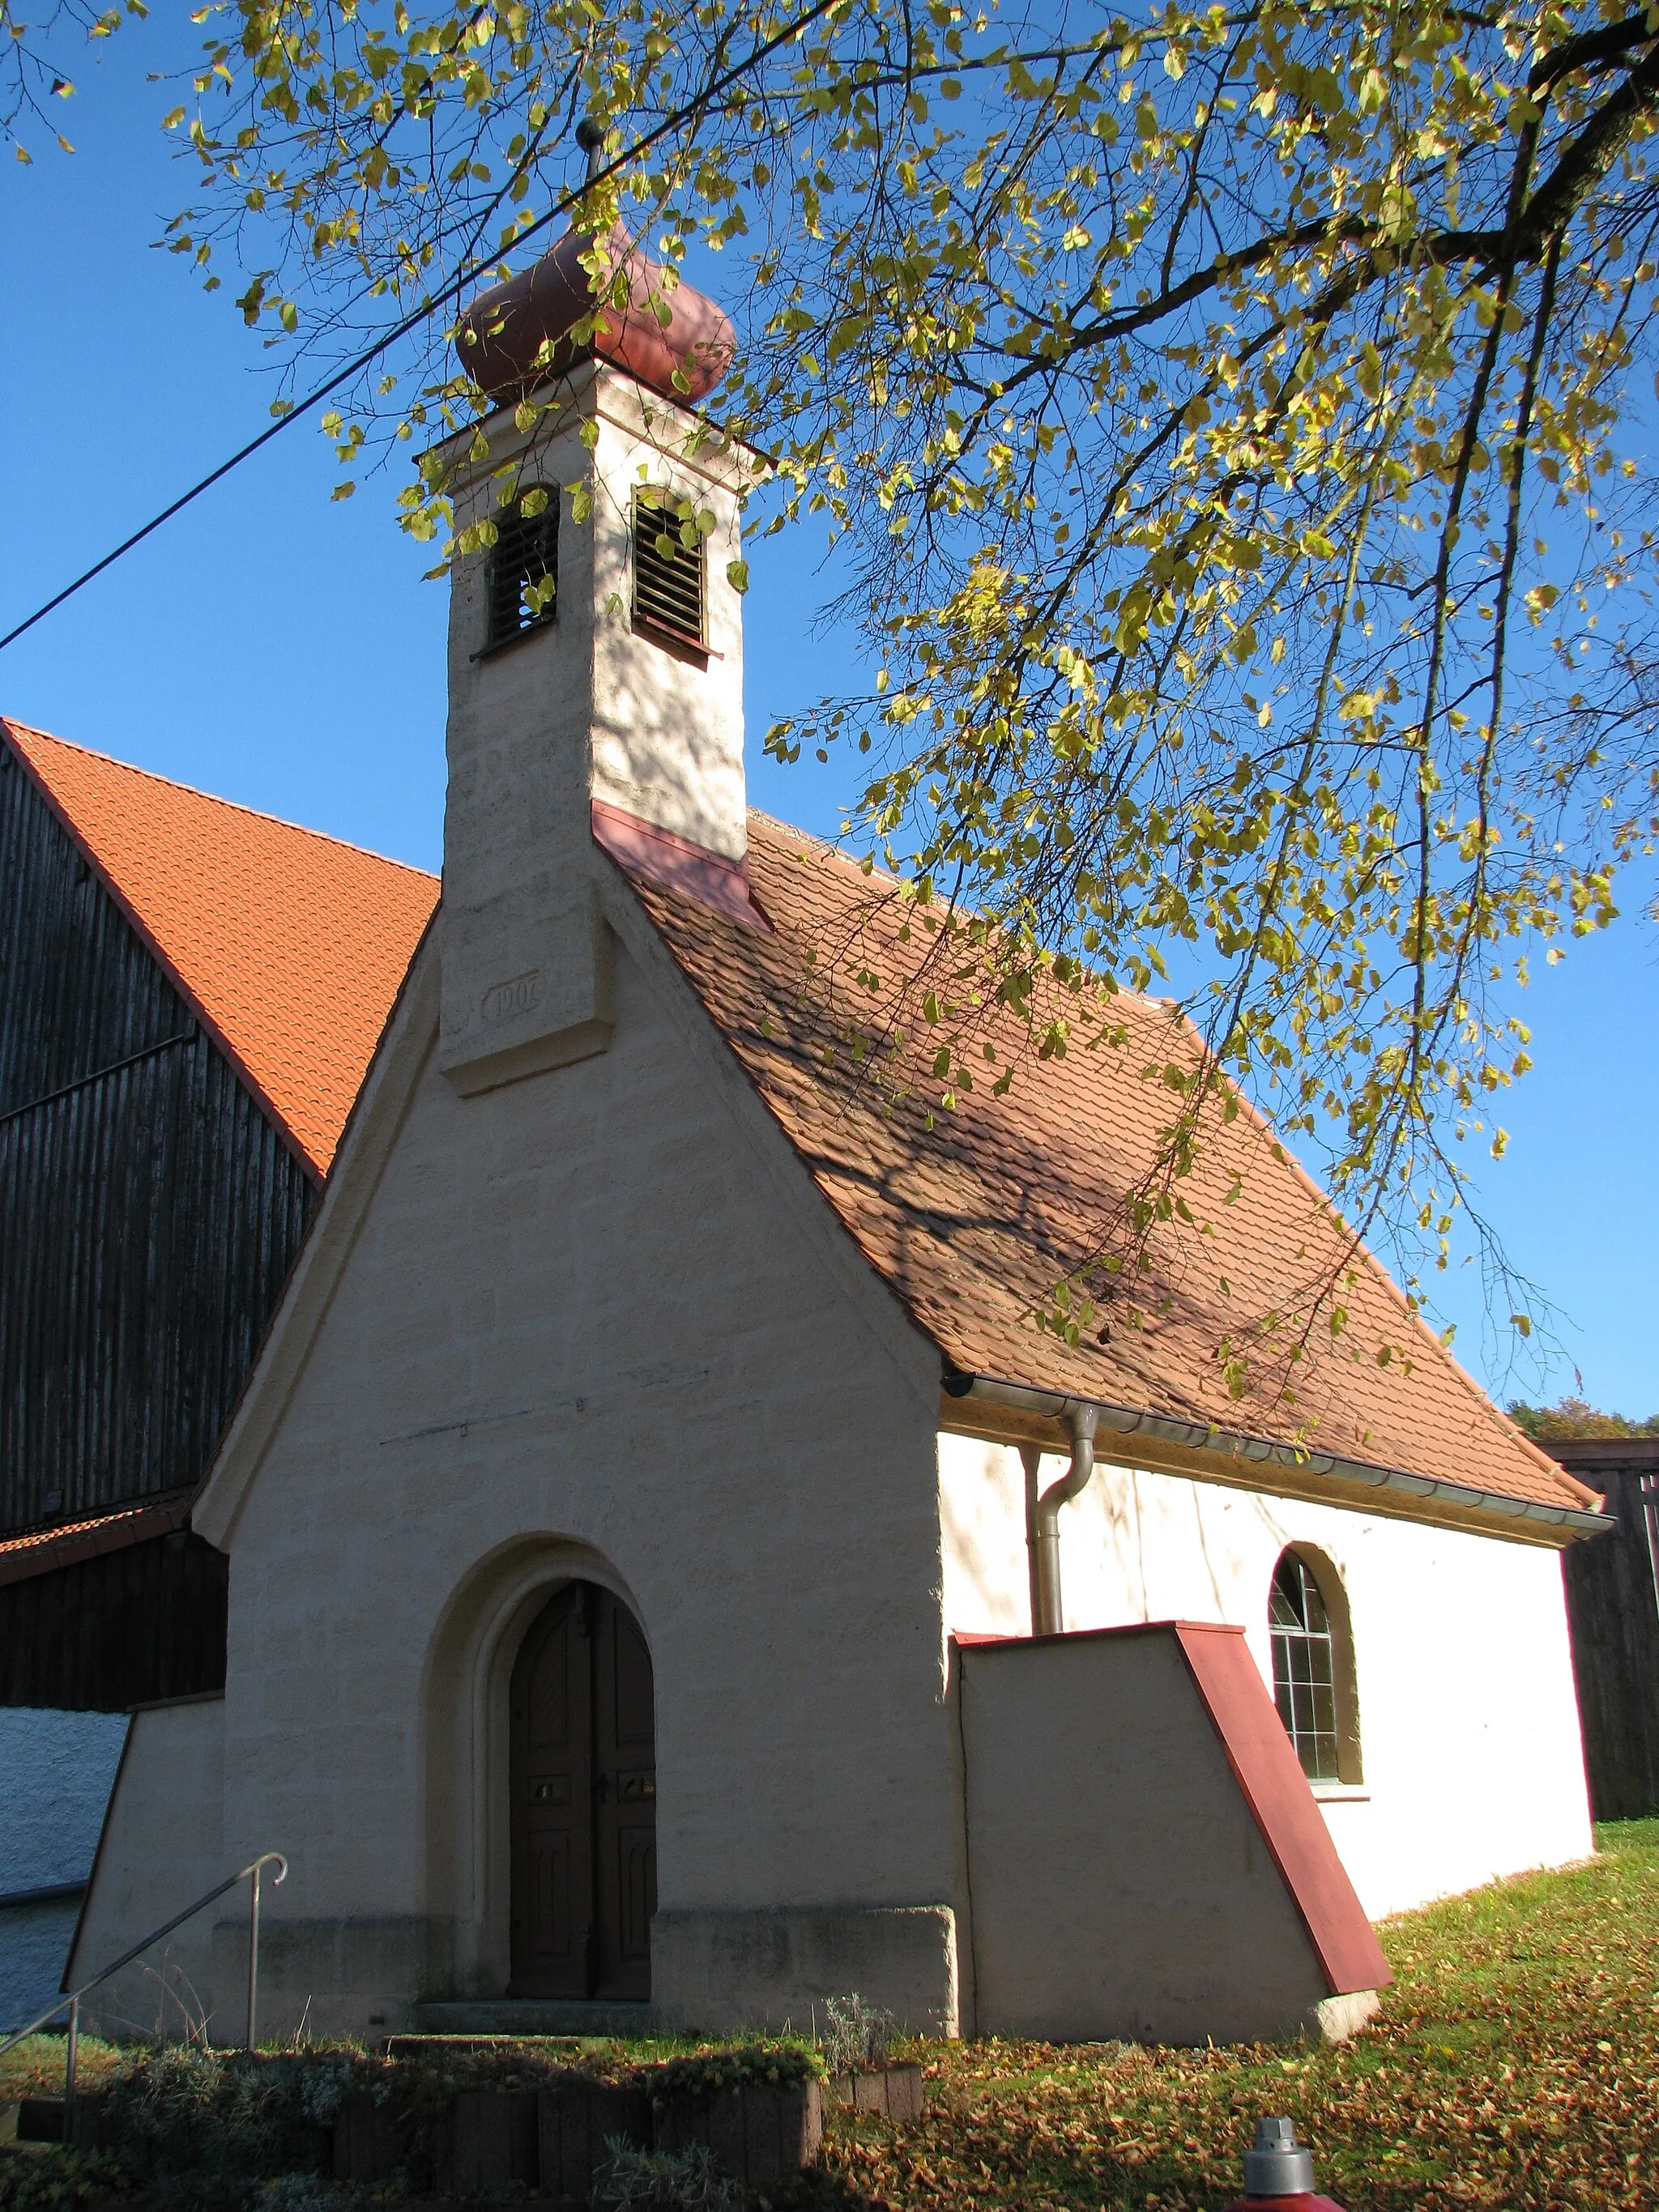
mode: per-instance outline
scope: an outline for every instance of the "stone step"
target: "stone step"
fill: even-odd
[[[532,1999],[423,2001],[414,2007],[414,2027],[420,2038],[516,2039],[526,2038],[640,2038],[655,2033],[653,2008],[649,2002]]]

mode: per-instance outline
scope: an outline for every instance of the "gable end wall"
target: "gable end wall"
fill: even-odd
[[[273,1936],[261,2004],[271,2024],[359,2031],[409,2021],[418,1998],[501,1996],[507,1972],[503,1744],[506,1674],[526,1626],[561,1577],[582,1572],[617,1589],[641,1621],[656,1671],[659,2002],[701,1989],[700,2026],[719,2024],[708,1974],[724,1974],[728,2008],[757,2019],[805,2001],[813,1973],[892,1971],[888,1994],[921,2027],[953,2019],[952,1843],[934,1448],[938,1355],[860,1270],[839,1271],[829,1215],[649,931],[630,928],[616,957],[616,1038],[606,1053],[473,1098],[459,1097],[428,1051],[405,1107],[366,1097],[363,1116],[401,1111],[397,1136],[277,1423],[236,1504],[222,1463],[205,1506],[233,1553],[226,1747],[226,1850],[283,1849],[294,1871],[267,1905]],[[334,1198],[346,1208],[354,1152],[349,1141]],[[411,978],[403,1021],[432,1001]]]

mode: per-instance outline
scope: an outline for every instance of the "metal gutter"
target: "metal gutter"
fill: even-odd
[[[1570,1528],[1581,1534],[1601,1533],[1613,1525],[1613,1516],[1530,1501],[1464,1485],[1139,1409],[1040,1390],[996,1377],[965,1374],[947,1368],[942,1382],[946,1395],[959,1401],[978,1401],[1066,1423],[1073,1413],[1089,1409],[1097,1416],[1098,1431],[1126,1436],[1139,1435],[1187,1449],[1241,1459],[1256,1464],[1292,1467],[1370,1487],[1397,1492],[1454,1506]]]

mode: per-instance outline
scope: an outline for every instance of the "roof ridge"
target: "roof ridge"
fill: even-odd
[[[818,835],[750,804],[746,805],[745,811],[748,817],[784,835],[797,843],[815,848],[831,857],[846,858],[840,848]]]
[[[0,728],[21,737],[58,747],[108,767],[259,822],[270,824],[334,848],[363,855],[386,866],[434,883],[441,880],[440,875],[356,842],[295,822],[285,817],[228,799],[219,794],[64,738],[10,715],[0,714]]]

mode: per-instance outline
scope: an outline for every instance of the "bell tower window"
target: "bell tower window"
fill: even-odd
[[[488,566],[488,651],[556,620],[558,523],[558,496],[556,488],[537,485],[526,489],[514,507],[501,514]]]
[[[663,636],[698,653],[707,653],[704,542],[694,522],[687,522],[678,511],[684,503],[661,487],[640,487],[635,491],[632,533],[633,574],[633,620],[635,629]]]

